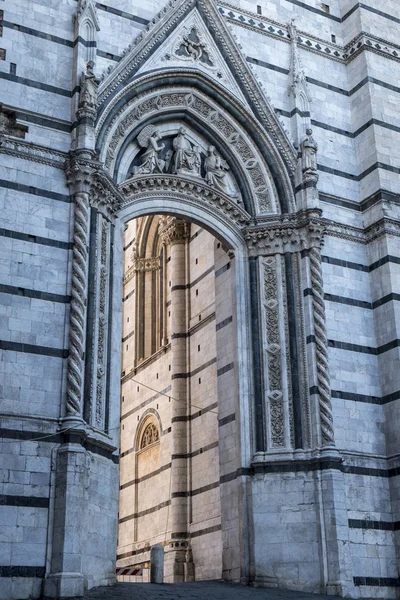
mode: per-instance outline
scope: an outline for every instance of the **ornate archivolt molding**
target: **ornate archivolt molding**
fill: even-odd
[[[218,106],[205,96],[190,89],[172,88],[169,90],[154,92],[133,99],[121,108],[109,126],[106,136],[107,140],[101,155],[107,169],[111,174],[118,151],[127,135],[144,120],[163,114],[168,114],[173,110],[182,110],[205,122],[208,128],[225,141],[242,167],[249,184],[257,201],[260,212],[278,212],[279,206],[276,190],[261,153],[256,149],[247,135],[227,113],[222,114]],[[291,188],[288,196],[294,195]]]
[[[160,175],[147,175],[137,176],[120,184],[119,189],[124,198],[121,208],[131,203],[132,199],[136,199],[148,197],[163,199],[167,197],[181,198],[183,202],[194,203],[200,206],[208,205],[218,212],[221,212],[231,220],[235,226],[240,228],[250,223],[251,217],[242,207],[229,197],[220,192],[214,190],[202,182],[187,178],[171,175],[164,174]]]
[[[143,66],[156,49],[179,24],[189,11],[196,6],[207,27],[218,40],[218,44],[225,56],[225,60],[232,65],[232,74],[236,80],[239,80],[253,112],[257,115],[258,127],[267,132],[273,142],[273,146],[277,149],[276,158],[282,169],[288,168],[291,174],[295,173],[297,160],[296,153],[284,129],[268,99],[263,92],[243,54],[225,24],[215,5],[205,0],[172,0],[149,24],[146,31],[140,33],[124,57],[115,67],[110,69],[99,89],[99,105],[103,104],[136,72]],[[241,111],[244,108],[239,104]]]

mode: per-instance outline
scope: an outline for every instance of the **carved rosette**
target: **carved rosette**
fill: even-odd
[[[264,300],[267,346],[268,398],[270,433],[271,443],[272,447],[281,447],[285,446],[285,425],[284,402],[282,390],[282,373],[280,323],[278,295],[277,257],[268,257],[263,261],[264,269]]]

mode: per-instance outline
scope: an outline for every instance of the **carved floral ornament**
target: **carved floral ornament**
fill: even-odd
[[[170,114],[174,110],[181,110],[194,116],[204,122],[208,130],[215,133],[216,137],[223,140],[242,169],[260,212],[277,212],[279,208],[276,191],[267,167],[261,154],[248,137],[245,131],[225,112],[221,113],[218,106],[202,94],[187,90],[177,89],[145,95],[128,102],[117,114],[108,128],[106,136],[107,141],[101,156],[109,173],[113,174],[114,164],[120,148],[131,131],[137,128],[139,124],[163,113]],[[227,183],[231,178],[223,175],[229,172],[229,168],[210,143],[207,150],[202,152],[189,142],[185,134],[178,139],[179,131],[176,136],[176,144],[181,145],[181,159],[176,162],[177,155],[175,150],[175,157],[167,156],[162,151],[162,141],[160,132],[153,125],[143,126],[137,137],[138,146],[150,146],[149,150],[135,174],[160,173],[166,170],[195,175],[199,175],[199,170],[203,170],[207,158],[208,167],[204,176],[208,183],[233,197],[238,195]],[[293,192],[290,186],[290,197]],[[187,156],[182,156],[185,151]]]

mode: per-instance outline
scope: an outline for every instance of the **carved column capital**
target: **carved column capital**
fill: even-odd
[[[90,157],[85,154],[71,152],[68,157],[65,163],[64,168],[66,175],[67,181],[72,193],[83,192],[90,193],[90,189],[93,181],[93,175],[96,167],[99,164],[92,160],[94,157],[94,153],[90,153]]]
[[[160,218],[159,233],[160,237],[163,243],[167,245],[172,245],[178,243],[185,243],[189,236],[189,224],[184,220],[173,217],[167,217]]]
[[[93,174],[91,187],[90,200],[90,204],[105,216],[110,219],[115,218],[115,217],[123,202],[123,197],[113,181],[103,170],[96,170]]]
[[[310,211],[300,211],[296,214],[292,215],[287,215],[262,222],[253,227],[247,228],[244,232],[244,237],[248,247],[250,256],[265,256],[290,252],[297,252],[314,247],[320,248],[323,243],[323,238],[326,226],[320,217],[322,212],[317,209]]]

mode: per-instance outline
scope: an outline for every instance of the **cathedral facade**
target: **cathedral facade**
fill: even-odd
[[[218,579],[354,598],[399,598],[400,534],[400,228],[399,23],[397,0],[356,2],[352,0],[173,0],[169,1],[95,0],[13,0],[0,11],[0,151],[2,219],[0,287],[1,405],[0,599],[80,597],[91,587],[115,584],[118,573],[139,573],[146,579],[153,547],[162,548],[165,582]]]

